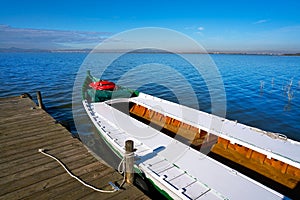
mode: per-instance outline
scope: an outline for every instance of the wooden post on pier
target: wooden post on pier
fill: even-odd
[[[38,104],[39,108],[44,109],[44,106],[42,100],[41,92],[39,91],[37,91],[37,96]]]
[[[125,172],[126,179],[126,183],[133,184],[134,180],[134,167],[133,169],[134,163],[134,142],[131,140],[127,140],[125,143],[125,151],[126,149],[125,158],[125,164],[126,174]]]

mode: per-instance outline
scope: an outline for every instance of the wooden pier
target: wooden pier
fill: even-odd
[[[0,199],[102,199],[141,199],[145,200],[149,198],[133,185],[125,184],[122,189],[114,193],[104,193],[96,192],[91,189],[84,186],[68,175],[64,169],[54,160],[38,152],[39,148],[47,149],[50,154],[55,156],[61,160],[74,174],[88,183],[105,190],[110,190],[113,188],[107,183],[110,182],[121,184],[123,177],[119,173],[93,157],[79,140],[73,138],[69,132],[62,126],[55,121],[50,115],[40,108],[29,98],[11,97],[13,98],[0,98]]]

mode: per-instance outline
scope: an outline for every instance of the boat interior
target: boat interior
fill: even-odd
[[[134,102],[129,101],[108,101],[107,104],[130,116],[175,139],[189,146],[194,149],[203,153],[209,152],[208,155],[218,161],[225,164],[266,185],[284,194],[288,192],[289,196],[293,197],[299,195],[300,169],[288,164],[265,155],[259,152],[236,143],[232,143],[228,140],[181,121],[138,104]]]

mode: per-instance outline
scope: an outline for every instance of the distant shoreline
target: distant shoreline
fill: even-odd
[[[296,53],[294,54],[283,54],[283,56],[300,56],[300,53]]]
[[[157,50],[149,49],[137,50],[129,52],[130,53],[167,53],[188,54],[210,54],[215,55],[213,54],[230,55],[257,55],[276,56],[300,56],[300,53],[286,53],[266,52],[233,52],[219,51],[199,52],[170,52]],[[0,48],[0,53],[89,53],[94,49],[59,49],[55,50],[39,49],[32,49],[12,48]],[[110,50],[103,50],[98,52],[96,51],[94,52],[99,53],[124,53],[129,51],[123,50],[118,51]]]

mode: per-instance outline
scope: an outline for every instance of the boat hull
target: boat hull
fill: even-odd
[[[268,199],[282,199],[283,195],[249,178],[227,166],[203,154],[212,150],[216,152],[222,142],[220,138],[228,139],[230,143],[235,144],[239,147],[245,144],[245,147],[250,147],[261,152],[266,152],[264,149],[244,143],[228,134],[224,134],[214,127],[206,125],[218,122],[223,129],[232,126],[242,130],[249,129],[250,133],[254,133],[247,126],[241,125],[222,118],[198,111],[167,101],[142,93],[123,88],[121,93],[124,91],[131,95],[119,96],[105,96],[102,100],[103,95],[87,88],[89,81],[99,81],[89,75],[83,87],[83,104],[85,109],[101,137],[113,152],[122,160],[124,153],[125,140],[133,140],[136,145],[137,152],[135,152],[136,160],[134,167],[136,173],[142,178],[153,185],[157,190],[167,198],[182,199],[206,198],[213,199],[236,199],[245,198],[252,199],[256,197]],[[230,180],[234,183],[232,187],[242,187],[249,189],[242,193],[238,193],[232,188],[225,185],[221,185],[214,179],[219,178],[221,182]],[[209,176],[198,171],[197,166],[207,170],[211,173]],[[176,115],[181,112],[189,113],[186,119]],[[277,154],[267,151],[268,155],[281,158]],[[195,166],[187,164],[192,161],[196,161]],[[118,91],[108,91],[113,94]],[[233,172],[236,176],[229,175]],[[199,119],[205,120],[202,122],[197,120]],[[292,160],[287,161],[294,164]],[[94,95],[99,99],[93,98]],[[235,148],[239,152],[239,148]],[[155,106],[158,105],[159,109]]]

